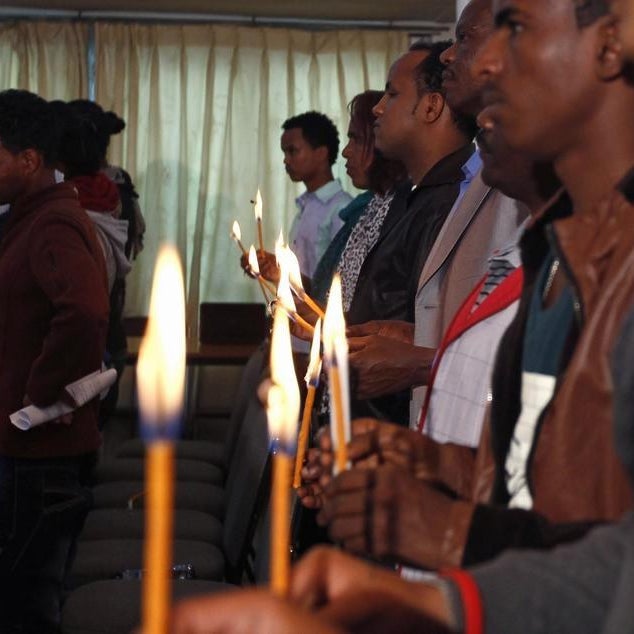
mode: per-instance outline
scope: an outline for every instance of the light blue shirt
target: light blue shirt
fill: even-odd
[[[343,190],[339,180],[332,180],[313,192],[305,192],[295,200],[298,211],[292,223],[289,235],[289,242],[294,252],[297,256],[302,274],[311,279],[319,261],[334,237],[342,226],[344,221],[339,217],[339,211],[348,205],[353,198]]]
[[[480,171],[483,165],[479,150],[476,149],[466,163],[461,167],[465,177],[460,184],[459,193],[457,198],[454,204],[453,209],[457,208],[461,201],[472,180]]]

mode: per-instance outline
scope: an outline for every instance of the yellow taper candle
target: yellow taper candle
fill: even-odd
[[[259,249],[264,252],[264,246],[262,224],[262,217],[263,203],[260,191],[258,187],[254,209],[255,216],[257,228],[258,236]]]
[[[143,634],[166,634],[168,630],[167,626],[170,608],[170,577],[169,573],[172,563],[173,508],[174,490],[174,444],[169,441],[157,441],[147,452],[145,470],[145,476],[147,485],[146,534],[144,545],[144,557],[146,574],[143,587]]]
[[[271,506],[271,589],[277,595],[283,597],[288,593],[290,562],[290,488],[297,433],[297,426],[300,404],[299,390],[296,379],[292,355],[289,324],[286,312],[278,304],[275,309],[271,343],[271,374],[272,386],[267,397],[267,414],[273,457],[273,480]],[[290,292],[288,285],[288,273],[282,265],[278,290],[283,295]]]
[[[273,510],[271,524],[271,567],[270,576],[271,590],[275,595],[283,598],[288,595],[290,574],[290,500],[292,461],[292,456],[278,450],[273,457]]]
[[[347,452],[347,444],[350,439],[350,405],[348,371],[348,348],[345,330],[345,321],[343,313],[340,276],[336,274],[333,279],[323,327],[324,358],[329,380],[330,406],[330,422],[335,458],[334,471],[336,475],[349,467]]]
[[[305,379],[307,386],[307,393],[298,440],[297,451],[293,481],[293,487],[297,489],[301,486],[301,471],[308,444],[312,414],[316,392],[319,382],[319,378],[321,370],[321,358],[320,354],[321,336],[321,321],[318,320],[315,327],[311,349],[310,360]]]
[[[172,536],[174,485],[174,455],[173,442],[178,435],[183,406],[185,378],[185,309],[183,275],[179,257],[174,247],[163,247],[159,253],[152,289],[148,325],[140,347],[137,368],[138,393],[142,435],[146,443],[146,464],[145,471],[147,498],[145,526],[143,596],[142,617],[144,634],[167,634],[170,608],[170,570],[172,563]]]

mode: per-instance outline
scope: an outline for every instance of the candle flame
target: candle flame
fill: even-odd
[[[283,306],[287,311],[294,312],[296,311],[296,307],[290,287],[289,276],[289,270],[287,250],[284,248],[280,248],[278,255],[278,262],[280,269],[280,275],[277,290],[277,297]]]
[[[248,259],[249,265],[252,271],[256,275],[260,275],[259,263],[257,257],[256,251],[254,245],[251,245],[249,251],[249,255]]]
[[[284,256],[283,253],[285,249],[285,245],[282,230],[280,230],[280,234],[275,243],[275,248],[274,250],[278,266],[282,265],[280,263]]]
[[[337,358],[343,354],[347,360],[348,347],[346,336],[346,328],[343,310],[341,284],[341,279],[338,273],[333,278],[323,325],[324,354],[329,358]]]
[[[290,283],[293,289],[300,297],[303,293],[303,286],[299,262],[296,256],[289,246],[285,247]]]
[[[185,297],[182,268],[177,250],[172,246],[163,246],[158,255],[152,287],[147,330],[140,347],[137,366],[139,406],[144,420],[160,426],[176,421],[182,411],[184,394],[186,346],[185,321]]]
[[[331,396],[331,402],[330,413],[332,438],[336,456],[335,473],[339,473],[347,463],[345,446],[350,441],[350,405],[348,359],[348,349],[342,303],[341,282],[339,274],[335,274],[331,288],[323,325],[324,359],[328,371]]]
[[[239,241],[240,241],[242,237],[241,234],[241,229],[239,224],[237,220],[233,223],[232,229],[231,236],[234,240]]]
[[[309,365],[305,377],[306,385],[317,387],[319,383],[319,378],[322,364],[320,352],[321,340],[321,318],[316,321],[311,348]]]
[[[263,203],[259,187],[256,196],[256,200],[254,210],[256,221],[262,221],[262,215]]]
[[[272,387],[269,392],[267,400],[267,415],[271,440],[278,440],[283,448],[288,451],[294,444],[296,440],[298,419],[300,408],[300,396],[293,361],[288,317],[284,309],[278,308],[275,311],[271,342],[271,356],[270,360]]]

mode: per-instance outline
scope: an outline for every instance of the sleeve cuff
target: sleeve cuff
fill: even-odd
[[[453,612],[460,630],[466,634],[484,634],[484,611],[479,589],[473,577],[466,572],[458,569],[443,570],[441,576],[451,583],[450,601]]]

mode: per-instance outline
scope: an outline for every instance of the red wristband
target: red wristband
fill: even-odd
[[[477,585],[474,580],[467,572],[458,569],[442,570],[441,575],[455,584],[459,591],[461,596],[463,608],[464,622],[464,634],[484,634],[484,612],[480,593]]]

